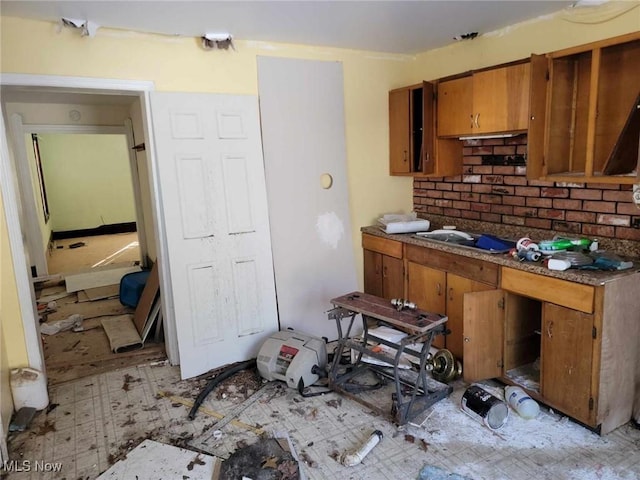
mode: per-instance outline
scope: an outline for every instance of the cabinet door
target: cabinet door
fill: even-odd
[[[437,136],[458,136],[471,134],[473,116],[472,114],[473,104],[472,76],[446,81],[438,83],[437,92]]]
[[[469,382],[502,376],[504,332],[504,292],[499,289],[465,294],[463,312],[464,344],[463,342],[464,357],[463,376],[465,381]]]
[[[404,272],[403,261],[404,260],[384,255],[382,255],[382,293],[381,297],[388,299],[404,297]]]
[[[530,114],[528,136],[527,179],[538,179],[546,174],[544,166],[544,153],[546,122],[546,104],[549,66],[547,57],[543,55],[532,55],[530,64],[531,72],[530,99]]]
[[[383,268],[382,261],[382,254],[369,250],[365,249],[363,250],[364,270],[364,291],[366,293],[381,297],[383,296],[382,269]]]
[[[595,413],[591,388],[594,340],[593,335],[594,319],[592,315],[545,302],[543,306],[541,368],[541,392],[546,402],[580,421],[589,424],[593,424]]]
[[[412,262],[408,262],[407,265],[407,298],[418,306],[419,309],[435,313],[446,314],[446,272],[431,268]],[[434,338],[432,345],[438,348],[445,348],[445,336],[439,335]]]
[[[389,129],[390,135],[389,139],[390,155],[390,174],[397,174],[410,173],[411,168],[410,155],[410,90],[407,88],[389,92]]]
[[[529,111],[530,64],[525,63],[506,67],[499,68],[473,73],[473,134],[495,133],[513,131],[523,131],[528,129]]]
[[[447,337],[446,342],[447,348],[458,358],[463,358],[464,354],[463,347],[463,338],[464,326],[463,322],[464,312],[464,297],[465,293],[483,291],[492,289],[493,287],[476,281],[453,274],[447,273],[446,302],[446,313],[448,317],[447,328],[452,331]]]

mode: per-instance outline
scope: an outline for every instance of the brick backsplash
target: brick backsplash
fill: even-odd
[[[526,180],[526,166],[502,165],[483,165],[483,157],[501,155],[512,157],[516,155],[526,156],[527,136],[521,135],[516,137],[500,139],[465,140],[463,149],[464,161],[462,175],[453,177],[425,178],[415,177],[413,188],[414,211],[425,216],[432,214],[506,225],[534,228],[585,236],[640,241],[640,228],[633,228],[640,220],[640,210],[632,202],[632,185],[626,185],[558,182]]]

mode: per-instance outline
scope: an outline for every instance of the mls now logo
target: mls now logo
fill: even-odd
[[[58,462],[52,463],[54,462],[34,461],[27,460],[19,461],[12,460],[10,461],[3,461],[2,464],[1,472],[60,472],[62,468],[62,463]]]

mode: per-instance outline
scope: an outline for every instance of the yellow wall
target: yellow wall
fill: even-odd
[[[60,75],[154,81],[157,91],[209,92],[238,94],[256,94],[258,90],[256,57],[260,55],[343,62],[348,175],[352,227],[359,279],[362,286],[362,260],[359,227],[372,223],[383,212],[408,212],[412,205],[412,179],[388,176],[388,90],[473,69],[527,57],[533,52],[542,53],[638,30],[640,26],[640,10],[635,2],[626,2],[626,12],[613,5],[594,8],[586,14],[557,15],[535,20],[415,56],[395,55],[339,49],[245,41],[236,41],[236,51],[202,51],[197,39],[153,35],[100,28],[95,38],[80,37],[77,32],[65,29],[57,33],[55,24],[5,17],[0,18],[0,72]]]

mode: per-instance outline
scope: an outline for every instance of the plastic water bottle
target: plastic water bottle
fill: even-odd
[[[533,419],[539,414],[539,404],[534,400],[519,387],[511,386],[507,386],[505,389],[505,398],[508,404],[524,419]]]

